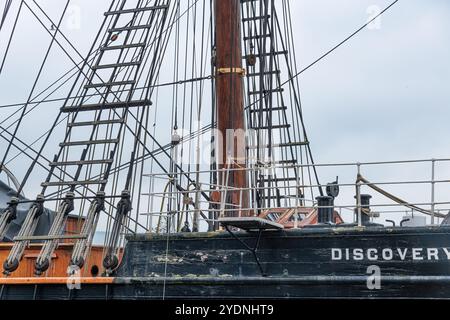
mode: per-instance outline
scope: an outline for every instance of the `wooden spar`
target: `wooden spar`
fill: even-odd
[[[216,97],[218,140],[217,160],[219,164],[219,169],[231,169],[226,175],[220,174],[220,184],[231,188],[248,189],[247,171],[238,169],[246,169],[245,130],[243,88],[243,79],[245,72],[242,66],[242,55],[240,25],[240,0],[215,0],[216,48]],[[243,192],[237,191],[229,191],[225,201],[233,207],[249,208],[249,201],[248,190]],[[249,216],[249,211],[233,211],[226,216]],[[228,179],[223,178],[228,175]]]

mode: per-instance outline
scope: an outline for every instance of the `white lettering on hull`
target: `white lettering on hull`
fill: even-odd
[[[342,260],[342,253],[341,249],[332,249],[332,260],[336,261],[341,260]]]
[[[447,248],[443,248],[444,251],[448,260],[450,260],[450,250]]]
[[[360,248],[331,248],[331,260],[334,261],[379,261],[433,261],[446,260],[450,261],[450,248],[371,248],[364,249]]]

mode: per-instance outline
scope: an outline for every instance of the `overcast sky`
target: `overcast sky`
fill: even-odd
[[[450,2],[446,0],[402,0],[387,12],[375,26],[362,32],[341,48],[302,75],[300,80],[303,108],[308,133],[316,161],[320,163],[441,158],[450,158]],[[308,64],[349,35],[367,21],[374,12],[387,6],[392,1],[380,0],[295,0],[291,2],[295,27],[295,38],[299,69]],[[48,35],[28,12],[19,21],[17,36],[14,40],[5,70],[0,76],[0,105],[25,101],[48,41]],[[106,11],[110,0],[73,0],[69,18],[64,21],[62,30],[82,53],[86,53],[100,23],[102,12]],[[39,88],[44,88],[49,82],[71,67],[71,63],[59,52],[53,59]],[[39,4],[56,20],[62,10],[65,0],[38,0]],[[402,178],[424,178],[429,176],[429,170],[422,169],[404,170]],[[0,34],[0,54],[4,52],[8,34],[7,29]],[[440,167],[442,177],[450,178],[449,165]],[[37,133],[22,132],[23,139],[32,139]],[[385,171],[384,178],[399,170],[393,168]],[[78,10],[80,10],[80,28],[76,27]],[[13,109],[6,112],[0,109],[0,120]],[[325,173],[325,179],[331,179],[334,173]],[[12,27],[12,13],[6,27]],[[30,123],[39,123],[35,117]],[[13,1],[16,7],[20,1]],[[45,131],[46,125],[39,132]]]

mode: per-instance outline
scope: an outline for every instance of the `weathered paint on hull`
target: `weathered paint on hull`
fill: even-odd
[[[192,279],[167,279],[164,290],[164,279],[116,279],[113,284],[82,284],[82,290],[68,290],[66,285],[22,285],[6,286],[3,290],[2,300],[159,300],[166,299],[181,300],[185,299],[189,300],[256,299],[322,299],[385,298],[450,299],[450,278],[419,280],[405,278],[394,281],[385,281],[382,290],[372,291],[368,290],[365,283],[365,279],[350,281],[346,279],[338,279],[320,280],[295,278],[287,279],[270,279],[256,278],[234,279],[226,281],[217,281],[217,279],[203,279],[199,281],[192,281]]]
[[[450,298],[450,228],[446,227],[400,229],[390,228],[329,228],[296,230],[264,233],[257,253],[266,276],[263,277],[252,253],[245,249],[241,243],[226,233],[173,235],[169,238],[144,235],[129,238],[122,263],[115,278],[95,283],[81,283],[81,290],[68,290],[66,284],[4,284],[1,299],[154,299],[208,299],[324,298]],[[368,272],[371,266],[376,266],[381,273],[380,289],[369,289],[375,283]],[[255,234],[238,233],[252,247],[257,238]],[[361,251],[364,257],[360,261]]]

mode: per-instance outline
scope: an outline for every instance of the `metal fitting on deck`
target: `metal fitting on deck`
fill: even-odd
[[[371,213],[370,202],[372,196],[368,194],[361,194],[360,197],[361,201],[361,205],[360,203],[362,213],[361,216],[361,221],[362,225],[366,225],[370,223],[370,217],[371,219],[370,211]],[[355,212],[357,215],[358,209],[356,207]],[[357,196],[356,195],[355,198],[358,202]]]
[[[318,203],[318,223],[321,224],[326,224],[335,223],[334,219],[334,198],[329,196],[321,196],[316,198],[316,199]]]

